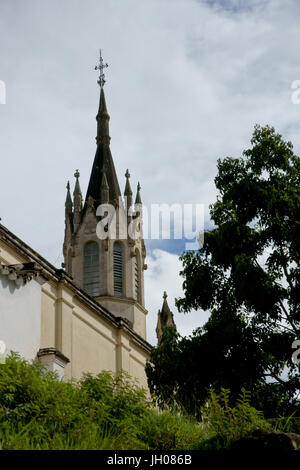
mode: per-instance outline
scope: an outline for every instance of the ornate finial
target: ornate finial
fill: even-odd
[[[99,65],[97,65],[95,66],[95,70],[99,70],[100,73],[99,78],[97,82],[101,88],[103,88],[106,81],[105,80],[105,75],[103,71],[104,69],[108,67],[108,64],[106,62],[104,65],[101,50],[100,48],[100,50]]]
[[[76,179],[74,190],[73,195],[74,193],[74,197],[76,196],[80,196],[81,201],[82,199],[82,195],[79,180],[80,174],[78,169],[77,169],[74,174],[74,176]],[[75,204],[75,198],[74,200],[74,206]],[[82,200],[81,202],[80,200],[80,206],[81,204]]]
[[[72,212],[72,205],[73,207],[72,199],[70,193],[70,184],[68,180],[67,183],[67,187],[66,185],[67,192],[65,204],[66,210],[66,214],[71,214]]]
[[[127,169],[125,174],[126,180],[124,195],[125,197],[125,204],[127,208],[130,208],[132,205],[132,191],[130,183],[130,174],[128,169]]]
[[[136,205],[141,204],[142,204],[141,197],[140,193],[141,187],[140,183],[138,182],[137,188],[137,192],[135,202]]]
[[[166,300],[168,296],[166,292],[167,291],[164,291],[163,298],[165,300]]]

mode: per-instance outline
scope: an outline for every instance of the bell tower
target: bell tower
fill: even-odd
[[[97,123],[96,152],[85,199],[83,201],[79,180],[80,175],[77,169],[75,173],[75,184],[72,201],[69,181],[67,185],[67,193],[65,205],[65,234],[63,248],[65,269],[77,285],[114,315],[128,320],[129,324],[142,338],[146,339],[146,317],[147,311],[144,305],[144,271],[147,267],[145,263],[146,252],[143,238],[142,223],[142,205],[139,182],[134,205],[129,170],[125,174],[126,180],[124,194],[124,199],[122,196],[110,148],[109,119],[104,92],[105,77],[103,71],[107,64],[104,65],[100,50],[100,58],[99,65],[94,68],[100,71],[98,82],[100,89],[100,96],[98,112],[96,118]]]

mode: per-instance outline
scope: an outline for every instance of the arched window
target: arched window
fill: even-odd
[[[122,296],[124,292],[124,269],[123,252],[123,248],[121,244],[117,242],[114,243],[113,259],[113,263],[114,285],[114,295],[117,296]]]
[[[100,294],[99,289],[99,248],[97,242],[90,242],[85,245],[84,250],[84,259],[83,282],[84,290],[90,295],[95,297]]]
[[[136,300],[139,302],[141,302],[141,285],[140,262],[140,258],[138,250],[136,250],[135,263],[135,286]]]

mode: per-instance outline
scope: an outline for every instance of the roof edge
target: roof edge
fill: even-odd
[[[62,269],[56,268],[49,262],[4,226],[0,223],[0,234],[5,241],[12,245],[24,255],[30,259],[32,259],[37,263],[45,270],[47,275],[51,277],[58,282],[62,282],[75,292],[75,296],[86,303],[95,312],[111,324],[116,328],[121,328],[127,331],[137,344],[145,350],[145,351],[150,352],[153,346],[144,339],[129,326],[124,318],[116,316],[110,312],[96,301],[83,290],[76,285],[72,280],[72,277],[67,272]]]

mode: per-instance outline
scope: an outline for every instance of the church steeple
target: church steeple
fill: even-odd
[[[110,148],[109,123],[110,118],[107,109],[103,86],[101,87],[100,96],[99,110],[96,118],[97,122],[97,135],[96,139],[97,143],[97,148],[91,174],[85,201],[85,206],[90,195],[95,200],[94,204],[95,210],[102,203],[108,202],[116,206],[121,196],[120,189],[112,156]],[[109,183],[109,201],[103,201],[101,194],[102,180],[104,177],[104,173],[107,180]]]
[[[176,327],[173,316],[173,314],[170,309],[167,301],[167,297],[168,297],[166,292],[164,292],[163,297],[163,302],[162,309],[158,311],[158,317],[156,331],[158,342],[160,342],[162,336],[163,330],[166,327]]]
[[[126,173],[125,195],[128,202],[124,205],[110,148],[109,122],[110,118],[108,111],[103,87],[105,82],[103,70],[106,66],[100,54],[100,62],[96,69],[101,71],[98,81],[100,88],[99,108],[96,118],[97,124],[96,151],[85,199],[83,203],[79,180],[79,170],[75,174],[75,185],[72,212],[72,200],[68,183],[66,205],[66,221],[65,239],[63,250],[67,272],[72,276],[75,283],[110,312],[127,320],[129,326],[145,339],[146,332],[146,316],[147,312],[144,306],[144,275],[146,251],[142,234],[142,221],[138,221],[138,227],[139,237],[133,236],[130,231],[135,230],[135,225],[131,223],[136,216],[128,215],[125,210],[133,205],[133,194],[130,183],[130,175],[128,169]],[[109,208],[101,207],[97,210],[100,205],[109,203],[114,206],[113,216],[110,220],[111,228],[107,221]],[[141,202],[139,184],[136,199],[136,204]],[[142,212],[139,206],[137,212]],[[100,225],[103,220],[106,225]]]

